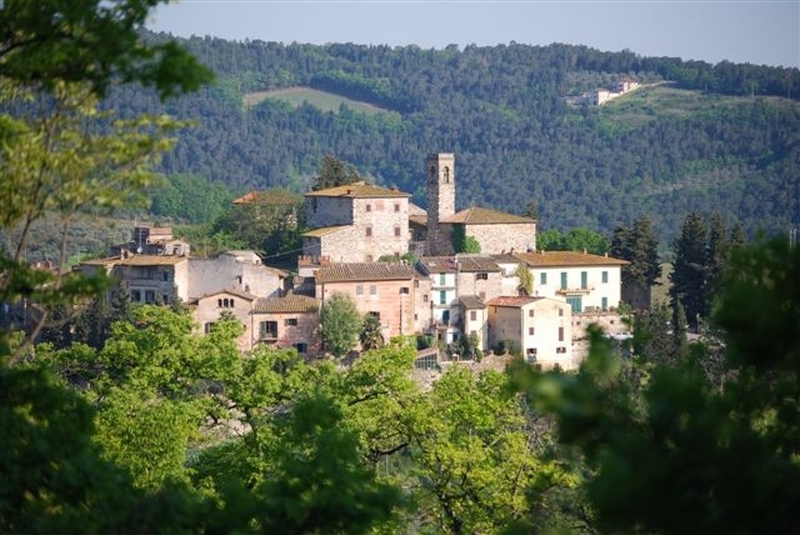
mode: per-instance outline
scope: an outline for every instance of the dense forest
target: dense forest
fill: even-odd
[[[530,202],[536,203],[542,229],[586,226],[607,234],[618,224],[628,224],[647,212],[663,244],[675,237],[682,218],[691,211],[718,211],[727,219],[741,222],[747,231],[781,231],[800,222],[800,70],[773,67],[641,57],[631,52],[603,52],[585,47],[554,44],[544,47],[514,44],[500,46],[435,49],[337,44],[323,46],[255,41],[233,42],[205,37],[179,41],[216,73],[216,81],[199,92],[161,105],[153,92],[128,86],[112,93],[108,105],[130,115],[159,109],[197,124],[181,133],[175,150],[164,157],[161,170],[225,185],[235,192],[281,185],[298,192],[306,191],[325,154],[334,154],[377,183],[413,192],[415,201],[424,206],[422,161],[427,153],[452,150],[457,156],[458,206],[481,205],[521,213]],[[294,87],[312,88],[378,106],[383,112],[366,114],[345,105],[327,112],[309,103],[292,105],[275,97],[245,105],[245,94]],[[602,88],[613,89],[620,80],[638,80],[644,88],[601,107],[575,102],[575,97]],[[162,205],[154,207],[156,215],[175,215]],[[169,36],[152,34],[148,37],[158,44]]]

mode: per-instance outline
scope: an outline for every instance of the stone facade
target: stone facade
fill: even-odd
[[[447,230],[441,229],[440,222],[447,219],[455,213],[455,157],[453,153],[438,153],[429,155],[426,160],[427,191],[427,255],[431,256],[452,254],[453,250],[450,237]]]
[[[367,262],[376,261],[383,256],[401,256],[408,251],[411,237],[409,229],[409,195],[398,191],[359,183],[308,193],[305,202],[307,224],[313,229],[303,235],[303,256],[326,257],[339,262]]]

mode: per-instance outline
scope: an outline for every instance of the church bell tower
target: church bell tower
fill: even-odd
[[[445,220],[455,214],[455,158],[453,153],[436,153],[428,156],[426,160],[427,184],[427,255],[450,255],[453,251],[449,227],[443,229],[439,222]]]

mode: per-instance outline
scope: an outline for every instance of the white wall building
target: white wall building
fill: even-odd
[[[494,346],[501,342],[511,345],[522,353],[527,362],[541,365],[544,368],[551,368],[557,365],[564,369],[576,369],[578,364],[573,357],[572,344],[572,318],[570,305],[561,300],[540,297],[520,296],[508,296],[494,298],[488,302],[488,329],[490,345]]]
[[[570,251],[539,251],[532,253],[520,253],[515,256],[525,263],[530,271],[533,279],[533,292],[535,296],[566,300],[570,305],[573,313],[593,312],[614,310],[619,306],[621,299],[621,267],[629,262],[610,257]]]

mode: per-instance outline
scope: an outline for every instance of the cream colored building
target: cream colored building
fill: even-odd
[[[310,192],[305,195],[306,224],[312,229],[302,235],[303,255],[308,257],[327,258],[334,262],[373,262],[384,256],[401,256],[409,251],[409,194],[359,182],[352,184]]]
[[[229,289],[208,294],[193,300],[189,303],[195,323],[195,334],[208,334],[212,330],[215,323],[225,316],[229,316],[239,322],[242,326],[244,331],[237,341],[239,351],[247,351],[253,347],[252,336],[251,314],[256,296],[240,291]]]
[[[629,262],[610,257],[570,251],[539,251],[532,253],[515,254],[528,268],[533,278],[533,292],[535,296],[566,300],[574,313],[616,310],[621,300],[621,267]]]
[[[492,347],[502,342],[509,344],[521,352],[527,362],[538,364],[545,368],[551,368],[557,365],[563,369],[576,369],[579,363],[573,358],[571,325],[572,319],[571,308],[565,301],[541,297],[519,296],[496,297],[488,302],[488,328],[489,342]]]

